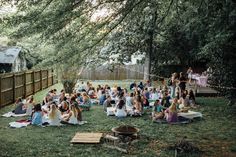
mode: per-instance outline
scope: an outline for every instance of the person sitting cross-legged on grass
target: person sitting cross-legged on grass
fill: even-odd
[[[161,102],[162,106],[166,107],[167,109],[170,105],[170,100],[171,98],[168,94],[168,92],[165,92],[164,94]]]
[[[42,125],[42,121],[43,113],[41,107],[41,105],[40,104],[36,104],[34,108],[34,112],[32,114],[32,119],[31,124],[36,125]]]
[[[70,112],[65,116],[63,120],[69,123],[70,124],[80,124],[82,120],[82,116],[80,111],[79,108],[78,108],[74,105],[70,105]]]
[[[170,107],[169,108],[165,110],[165,116],[168,123],[174,123],[178,121],[178,112],[177,108],[178,104],[178,100],[175,98],[174,98],[172,103]]]
[[[60,126],[60,123],[61,113],[58,109],[55,103],[52,103],[50,109],[48,116],[49,118],[49,124],[52,126]]]
[[[91,106],[91,101],[89,96],[88,96],[86,92],[83,92],[82,95],[83,102],[80,104],[79,103],[79,108],[86,109],[84,110],[89,110]]]
[[[125,101],[122,99],[120,99],[120,100],[116,106],[115,115],[115,116],[119,118],[126,117],[127,115],[125,104]]]
[[[25,114],[26,113],[26,109],[24,103],[22,102],[22,98],[18,98],[15,103],[16,107],[15,106],[15,110],[13,110],[13,113],[18,114]]]
[[[101,94],[99,97],[99,104],[102,105],[104,104],[102,103],[104,103],[106,99],[106,95],[104,89],[103,91],[102,89]]]
[[[67,114],[69,111],[69,105],[67,101],[67,100],[66,96],[63,101],[62,101],[60,105],[59,103],[59,109],[62,115],[65,114]]]
[[[132,114],[133,112],[134,105],[133,107],[134,103],[134,94],[132,93],[130,93],[128,97],[127,95],[125,99],[126,99],[126,107],[128,114]]]
[[[152,114],[152,120],[155,121],[159,119],[163,119],[164,117],[164,110],[165,108],[160,104],[160,100],[158,99],[157,99],[154,104]]]
[[[140,95],[137,95],[134,101],[134,111],[133,115],[130,116],[141,116],[142,114],[143,109],[142,100]]]
[[[148,108],[149,107],[149,103],[148,99],[144,96],[142,96],[142,103],[144,108]]]
[[[62,89],[59,95],[59,103],[60,103],[66,98],[64,89]]]
[[[78,102],[76,100],[76,96],[72,96],[71,95],[69,104],[74,104],[72,105],[78,106]]]
[[[107,95],[107,97],[103,104],[103,108],[106,113],[107,111],[107,107],[112,107],[111,100],[111,96],[109,95]]]
[[[150,99],[155,100],[159,99],[159,96],[157,90],[156,92],[156,88],[152,88],[154,89],[152,90],[150,95]]]
[[[26,113],[27,115],[31,115],[33,111],[34,106],[35,104],[33,95],[32,95],[26,98]]]
[[[180,103],[179,108],[181,109],[189,106],[189,99],[185,93],[184,92],[181,96],[181,97],[178,101],[179,105]]]

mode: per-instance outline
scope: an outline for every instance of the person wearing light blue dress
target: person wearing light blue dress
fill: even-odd
[[[35,105],[33,114],[32,115],[32,119],[31,124],[34,125],[42,125],[42,118],[43,114],[42,111],[41,106],[42,105],[38,104],[36,105]]]

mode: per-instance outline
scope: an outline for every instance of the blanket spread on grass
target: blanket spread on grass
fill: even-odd
[[[18,117],[29,116],[26,114],[16,114],[12,112],[9,112],[4,114],[1,116],[6,117]]]
[[[189,111],[185,113],[183,112],[178,113],[178,117],[179,116],[189,119],[198,118],[202,118],[202,113],[193,111]]]
[[[17,122],[10,122],[9,125],[10,127],[15,128],[20,128],[25,127],[31,124],[29,123],[31,122],[24,121],[26,122],[19,122],[15,121]]]

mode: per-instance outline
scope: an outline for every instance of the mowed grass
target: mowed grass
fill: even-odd
[[[8,128],[9,121],[10,122],[21,119],[28,118],[26,117],[10,118],[0,117],[0,156],[14,156],[31,157],[43,156],[47,157],[70,156],[79,156],[88,157],[92,156],[103,157],[109,156],[113,157],[120,156],[157,156],[170,157],[175,155],[174,151],[168,149],[168,145],[173,145],[176,141],[181,139],[186,136],[194,145],[198,146],[204,153],[198,154],[182,154],[182,156],[194,157],[201,156],[214,156],[219,157],[232,156],[236,156],[236,127],[235,123],[236,115],[236,111],[235,107],[230,107],[226,106],[227,102],[224,98],[197,98],[197,102],[202,106],[196,110],[202,112],[204,117],[202,120],[194,120],[191,124],[180,125],[158,124],[152,122],[148,114],[138,118],[129,117],[122,120],[118,120],[114,117],[107,117],[103,111],[102,106],[93,106],[91,110],[83,112],[83,120],[89,121],[87,124],[80,126],[75,126],[67,125],[60,127],[44,127],[30,126],[18,129]],[[97,132],[110,133],[112,128],[124,124],[126,124],[138,127],[140,130],[140,138],[138,142],[132,145],[129,154],[123,154],[118,151],[103,147],[102,144],[85,144],[71,145],[70,141],[76,132]],[[112,86],[116,84],[128,88],[129,81],[98,81],[93,83],[94,87],[98,84],[109,84]],[[45,89],[44,91],[39,92],[35,95],[36,101],[40,102],[43,98],[49,89]],[[13,110],[13,105],[0,109],[0,114]],[[49,88],[57,88],[59,90],[63,87],[60,83]]]

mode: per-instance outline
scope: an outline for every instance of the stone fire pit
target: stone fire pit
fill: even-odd
[[[124,153],[128,153],[131,146],[132,145],[137,142],[138,142],[138,135],[139,129],[135,127],[126,125],[121,125],[123,126],[115,127],[111,129],[114,135],[113,136],[109,134],[104,137],[104,146],[108,148],[115,149]]]
[[[139,129],[135,127],[126,125],[122,125],[122,126],[112,128],[112,133],[113,131],[114,135],[119,135],[128,136],[137,135],[137,134],[139,131]]]

